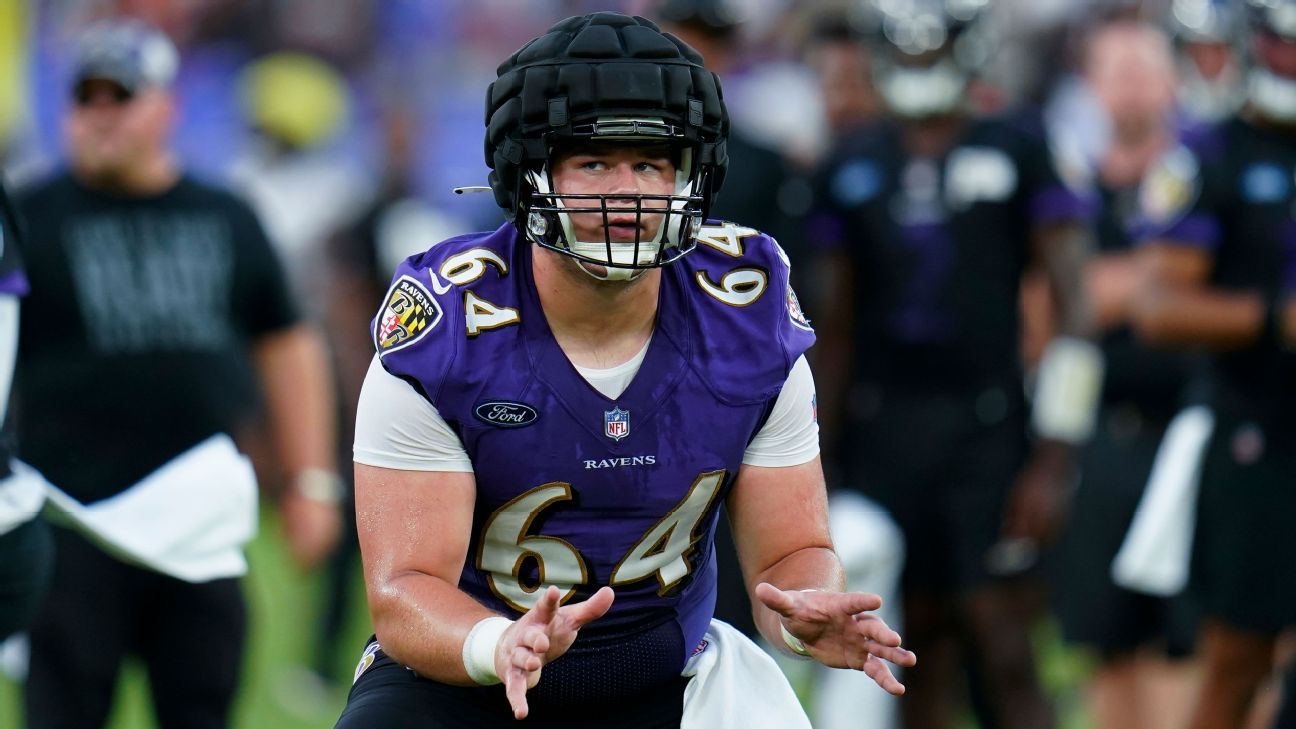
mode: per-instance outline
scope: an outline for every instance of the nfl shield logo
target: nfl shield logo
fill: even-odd
[[[618,407],[611,411],[605,411],[605,433],[608,437],[618,441],[627,436],[629,432],[629,419],[630,413]]]

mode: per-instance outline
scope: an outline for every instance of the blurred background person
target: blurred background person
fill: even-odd
[[[18,425],[24,432],[20,454],[63,492],[81,504],[113,503],[117,529],[148,532],[165,520],[169,542],[158,546],[158,557],[181,571],[199,544],[235,526],[206,524],[207,514],[232,510],[240,471],[228,435],[238,435],[254,411],[259,377],[286,483],[277,500],[292,553],[303,566],[312,566],[333,546],[339,527],[326,361],[318,337],[303,324],[269,243],[251,211],[234,197],[184,174],[169,142],[176,109],[169,89],[178,63],[176,48],[157,30],[136,20],[95,25],[80,39],[69,90],[73,100],[64,119],[69,168],[23,192],[17,205],[30,227],[25,255],[33,292],[19,346]],[[227,725],[245,643],[245,609],[236,569],[192,581],[119,561],[80,534],[60,528],[51,591],[31,629],[32,661],[25,694],[28,727],[97,727],[107,719],[123,657],[136,654],[147,666],[157,718],[163,726],[216,727]],[[197,468],[219,485],[197,498],[164,495],[182,493],[181,472]],[[144,482],[162,502],[144,502]]]
[[[1235,113],[1245,98],[1245,84],[1239,48],[1245,13],[1245,0],[1174,0],[1171,7],[1170,27],[1174,37],[1178,70],[1178,100],[1181,112],[1189,124],[1204,124],[1217,122]]]
[[[1149,241],[1140,249],[1138,294],[1132,302],[1135,331],[1153,345],[1194,347],[1211,351],[1214,425],[1201,466],[1189,590],[1204,612],[1196,642],[1205,676],[1189,725],[1195,729],[1241,728],[1256,702],[1257,691],[1272,673],[1278,636],[1296,624],[1296,538],[1289,515],[1296,512],[1296,453],[1288,445],[1296,431],[1296,300],[1291,232],[1296,224],[1292,172],[1296,159],[1296,1],[1271,0],[1248,7],[1246,104],[1239,114],[1164,156],[1149,172],[1140,198]]]
[[[320,258],[326,239],[364,211],[373,192],[365,171],[350,161],[344,149],[333,143],[348,123],[354,103],[346,79],[326,60],[304,52],[280,51],[262,56],[240,70],[237,82],[242,113],[255,137],[227,171],[231,183],[248,197],[285,265],[296,293],[307,301],[312,314],[323,309],[322,287],[310,285],[323,273]]]
[[[814,73],[819,85],[828,139],[834,141],[875,120],[884,112],[872,83],[872,67],[866,35],[867,29],[862,11],[853,12],[848,8],[823,12],[814,18],[802,51],[803,61]]]
[[[909,691],[901,703],[906,728],[952,727],[970,698],[983,727],[1053,727],[1053,711],[1038,682],[1029,634],[1037,579],[1032,570],[1040,548],[1056,533],[1071,474],[1071,445],[1085,439],[1091,417],[1083,397],[1101,365],[1094,347],[1081,339],[1090,327],[1079,276],[1090,242],[1087,203],[1062,183],[1052,165],[1040,124],[1029,115],[983,119],[972,115],[972,76],[994,47],[982,17],[986,2],[879,3],[873,77],[891,119],[848,137],[831,153],[821,177],[813,238],[826,246],[842,279],[826,299],[837,305],[820,313],[823,408],[839,419],[844,483],[881,502],[898,521],[906,537],[903,593],[905,630],[922,644],[922,667],[906,675]],[[1028,443],[1028,413],[1019,353],[1018,295],[1024,273],[1034,265],[1045,271],[1052,285],[1059,337],[1041,365],[1042,379],[1056,380],[1058,367],[1081,369],[1080,396],[1079,417],[1061,415],[1056,382],[1036,397],[1034,444]]]
[[[12,459],[15,447],[9,403],[17,352],[20,298],[28,292],[29,286],[20,256],[22,227],[4,185],[0,183],[0,421],[4,424],[0,431],[0,642],[24,628],[34,615],[50,578],[53,545],[48,526],[39,513],[44,501],[44,485],[22,469],[15,470]]]
[[[1082,67],[1088,90],[1108,121],[1106,150],[1077,173],[1089,179],[1102,204],[1095,225],[1098,253],[1086,267],[1085,276],[1106,362],[1106,374],[1094,438],[1080,454],[1080,479],[1069,520],[1060,541],[1053,601],[1066,639],[1094,651],[1098,665],[1088,684],[1089,713],[1097,729],[1149,729],[1182,727],[1187,720],[1195,687],[1191,669],[1184,660],[1191,654],[1194,627],[1192,607],[1185,598],[1169,600],[1136,593],[1115,585],[1110,568],[1145,489],[1165,428],[1180,407],[1191,364],[1186,354],[1151,349],[1137,342],[1129,326],[1131,304],[1136,292],[1137,274],[1131,233],[1138,211],[1138,189],[1147,168],[1176,144],[1174,59],[1169,37],[1157,27],[1129,17],[1095,23],[1083,48]]]

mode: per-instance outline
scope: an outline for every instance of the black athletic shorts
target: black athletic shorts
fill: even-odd
[[[53,560],[53,541],[48,524],[39,516],[0,536],[0,640],[25,628],[33,616],[44,595],[51,576]]]
[[[1159,646],[1169,658],[1191,655],[1196,629],[1196,610],[1187,594],[1165,599],[1131,591],[1118,586],[1111,577],[1111,565],[1122,544],[1143,493],[1168,419],[1167,413],[1150,414],[1130,404],[1103,407],[1094,437],[1080,455],[1081,476],[1067,524],[1059,542],[1051,576],[1054,607],[1067,641],[1087,646],[1108,657],[1127,653],[1146,645]]]
[[[1239,629],[1271,634],[1296,625],[1296,446],[1296,429],[1278,429],[1217,409],[1215,426],[1203,465],[1189,588],[1200,600],[1204,614]]]
[[[843,464],[843,486],[860,491],[886,508],[906,535],[906,562],[901,583],[906,591],[962,592],[979,586],[996,577],[989,553],[1000,540],[1005,504],[1027,453],[1025,408],[1019,383],[1007,383],[964,392],[919,391],[880,385],[858,387],[852,395],[852,417],[839,447]]]
[[[1272,729],[1296,729],[1296,661],[1292,661],[1288,666],[1284,674],[1282,692],[1282,704]]]
[[[360,664],[344,710],[334,729],[520,729],[607,729],[679,729],[682,717],[684,689],[689,680],[683,677],[646,691],[631,699],[605,703],[546,705],[531,700],[529,717],[521,723],[514,719],[502,685],[483,687],[457,687],[426,679],[388,657],[371,639]]]

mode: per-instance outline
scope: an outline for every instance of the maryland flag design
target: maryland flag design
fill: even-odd
[[[379,353],[384,354],[408,346],[437,326],[442,317],[442,310],[426,289],[414,279],[408,276],[401,276],[390,289],[384,307],[380,312],[375,328],[375,344]]]

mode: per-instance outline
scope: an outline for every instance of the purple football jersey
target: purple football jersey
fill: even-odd
[[[531,272],[532,246],[512,227],[450,239],[402,263],[374,324],[374,341],[385,369],[415,386],[458,433],[474,466],[477,488],[472,539],[459,586],[487,606],[515,616],[532,607],[542,585],[558,585],[565,600],[583,600],[603,585],[612,585],[617,595],[609,614],[586,627],[569,653],[546,668],[537,693],[540,700],[573,701],[617,697],[678,675],[712,618],[716,579],[712,543],[719,506],[733,484],[747,446],[767,418],[794,362],[815,340],[789,285],[787,257],[770,237],[732,224],[712,223],[703,229],[698,250],[663,270],[657,325],[640,370],[620,398],[608,399],[582,378],[556,343],[539,304]]]

